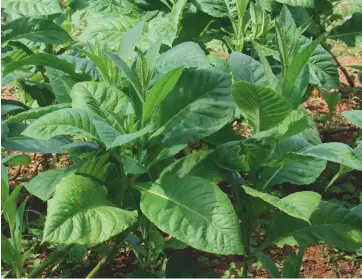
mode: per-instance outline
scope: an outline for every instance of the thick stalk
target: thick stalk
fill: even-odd
[[[63,250],[54,252],[43,262],[34,269],[27,277],[28,278],[36,278],[51,265],[58,261],[60,259],[65,256],[71,247],[72,246],[68,246]]]

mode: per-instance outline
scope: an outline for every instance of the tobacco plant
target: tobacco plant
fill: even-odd
[[[2,71],[5,82],[16,81],[25,93],[25,104],[17,101],[2,100],[2,146],[9,151],[66,154],[74,162],[70,167],[43,171],[23,185],[27,191],[48,204],[42,243],[57,244],[58,250],[27,276],[35,277],[69,251],[73,245],[84,245],[90,248],[109,241],[114,244],[88,276],[93,278],[103,265],[112,260],[119,247],[126,244],[131,246],[138,260],[140,269],[155,271],[157,259],[165,256],[163,249],[192,247],[199,250],[221,255],[244,255],[243,277],[247,276],[249,266],[257,256],[273,277],[281,277],[279,270],[262,251],[270,245],[287,243],[298,244],[301,248],[298,254],[290,254],[284,262],[283,277],[298,277],[304,248],[321,241],[345,251],[355,251],[362,247],[362,225],[361,206],[349,209],[322,199],[320,194],[312,191],[299,191],[281,198],[271,195],[273,187],[285,183],[303,186],[314,183],[326,167],[327,160],[341,165],[338,176],[351,170],[362,170],[361,143],[357,143],[354,149],[342,143],[322,143],[314,121],[301,106],[310,83],[330,90],[338,85],[338,68],[321,44],[326,35],[311,40],[303,36],[311,23],[297,24],[288,6],[282,6],[278,18],[272,19],[262,1],[236,1],[232,6],[226,1],[234,36],[228,40],[234,50],[227,61],[214,63],[205,55],[201,38],[197,43],[186,40],[185,18],[208,11],[202,0],[156,1],[152,4],[145,1],[112,1],[112,6],[98,1],[72,1],[65,12],[56,0],[40,9],[41,0],[21,5],[14,0],[5,3],[6,10],[26,15],[5,23],[4,32],[5,65]],[[251,128],[251,135],[238,136],[232,129],[231,123],[236,120],[246,122]],[[267,238],[256,246],[251,243],[252,232],[266,226]],[[345,112],[345,117],[361,128],[360,110]],[[190,151],[190,141],[207,143],[207,148]],[[23,276],[21,269],[23,262],[11,261],[17,277]],[[111,30],[112,26],[119,26],[122,21],[122,30]],[[294,1],[279,1],[289,5]],[[50,15],[64,13],[58,18]],[[88,25],[80,25],[84,18]],[[164,241],[164,234],[172,237]],[[77,42],[70,39],[79,35]]]

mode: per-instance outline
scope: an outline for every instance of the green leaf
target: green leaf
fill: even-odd
[[[348,19],[342,24],[333,28],[330,32],[328,37],[331,39],[337,40],[341,40],[351,47],[355,46],[357,37],[362,35],[362,13],[360,12],[356,12],[354,13],[353,13],[352,17]]]
[[[18,80],[19,84],[24,92],[25,92],[30,95],[31,99],[36,100],[39,106],[45,106],[50,105],[52,104],[54,100],[54,96],[52,90],[51,92],[51,87],[48,83],[40,82],[34,82],[26,80]]]
[[[75,84],[72,89],[70,93],[72,100],[72,108],[87,109],[99,115],[99,116],[108,120],[112,123],[113,119],[112,114],[121,115],[126,111],[130,101],[127,95],[122,91],[106,82],[83,82]]]
[[[134,133],[128,134],[121,134],[110,126],[105,123],[101,121],[94,120],[93,123],[101,139],[105,144],[107,148],[108,149],[123,145],[133,141],[143,136],[148,133],[152,131],[152,127],[153,126],[149,125],[138,131]]]
[[[18,101],[12,100],[1,99],[1,114],[2,116],[10,112],[18,113],[19,112],[25,111],[29,109],[29,107],[22,103]]]
[[[352,171],[354,169],[344,165],[340,165],[338,173],[333,177],[329,183],[326,188],[327,189],[334,184],[337,179],[344,174],[345,174]]]
[[[130,59],[138,41],[141,36],[144,25],[144,22],[142,21],[130,29],[123,35],[119,45],[118,48],[118,55],[122,60],[127,61]]]
[[[230,123],[234,108],[230,88],[230,77],[226,75],[210,70],[185,70],[176,85],[160,105],[157,115],[155,115],[155,119],[158,129],[152,136],[152,143],[156,142],[164,148],[178,144],[186,143],[193,138],[202,138],[210,135],[223,127],[228,123]]]
[[[63,179],[57,186],[53,198],[48,201],[48,213],[44,229],[43,242],[59,243],[68,245],[73,244],[83,244],[89,246],[93,246],[99,244],[120,233],[132,225],[136,222],[137,215],[137,211],[127,211],[113,206],[111,202],[107,199],[107,194],[104,187],[91,179],[72,174]]]
[[[23,185],[17,185],[6,200],[4,204],[2,204],[2,209],[5,219],[8,223],[11,231],[13,234],[16,228],[16,220],[17,208],[18,198]]]
[[[132,158],[128,156],[125,155],[123,158],[124,168],[125,173],[128,174],[141,174],[146,173],[148,172],[148,168],[144,166]]]
[[[3,2],[2,7],[12,12],[21,14],[26,16],[30,16],[49,15],[60,13],[63,11],[61,4],[58,0],[30,0],[32,1],[26,0],[8,0]]]
[[[196,176],[204,179],[208,181],[214,183],[218,183],[225,179],[224,178],[226,174],[223,170],[216,165],[215,161],[214,150],[200,150],[184,157],[178,160],[170,165],[164,169],[160,175],[160,177],[165,175],[170,174],[174,175],[180,178],[183,178],[189,176]]]
[[[185,67],[182,66],[173,70],[172,70],[163,76],[159,79],[157,81],[147,95],[145,103],[143,107],[143,113],[142,122],[145,123],[151,116],[154,111],[161,103],[167,96],[172,90],[179,79]]]
[[[328,90],[332,89],[339,88],[339,77],[337,65],[334,59],[323,47],[319,45],[313,52],[308,61],[309,68],[310,72],[310,83],[318,85]],[[311,41],[306,38],[302,37],[302,43],[304,38],[305,43]]]
[[[157,68],[160,73],[166,73],[176,68],[183,66],[186,68],[205,68],[209,66],[209,63],[205,54],[202,50],[199,45],[193,42],[184,42],[161,54],[157,61]]]
[[[263,67],[260,63],[249,56],[239,52],[232,52],[230,57],[230,61],[231,71],[233,74],[234,81],[244,81],[256,85],[266,87],[268,86],[268,81]]]
[[[24,184],[24,185],[28,192],[32,194],[42,200],[45,201],[49,200],[53,195],[55,191],[57,185],[62,179],[70,174],[76,170],[70,169],[65,168],[63,169],[59,169],[49,170],[41,172],[28,182]]]
[[[143,97],[142,90],[142,89],[139,81],[137,77],[133,72],[126,62],[122,60],[122,59],[111,53],[107,52],[104,53],[117,65],[117,66],[123,73],[129,81],[136,92],[137,92],[138,100],[142,105],[144,101]],[[132,101],[135,102],[135,100]]]
[[[43,116],[31,123],[29,127],[22,133],[23,135],[37,139],[49,139],[56,136],[63,135],[73,135],[85,137],[93,138],[97,139],[98,137],[95,127],[93,124],[92,120],[97,118],[101,121],[101,118],[87,110],[80,109],[76,108],[67,108],[52,112],[44,116]]]
[[[334,142],[326,143],[310,147],[300,153],[304,156],[305,155],[312,157],[321,159],[326,160],[348,166],[354,169],[358,170],[362,170],[362,159],[357,157],[353,151],[348,145],[342,143]]]
[[[225,0],[212,0],[214,1],[206,0],[193,0],[194,5],[199,9],[208,14],[215,17],[225,17],[228,13],[227,5]]]
[[[99,79],[99,75],[98,71],[97,66],[91,59],[76,57],[78,56],[68,55],[61,55],[57,57],[65,60],[70,63],[74,65],[74,67],[75,73],[80,74],[86,74],[90,76],[93,80],[97,80]]]
[[[162,230],[165,232],[197,249],[213,253],[228,255],[231,254],[243,254],[243,248],[241,240],[240,226],[238,222],[237,216],[231,203],[226,194],[221,191],[218,186],[198,177],[187,177],[180,179],[174,176],[167,175],[162,178],[160,182],[139,184],[135,187],[140,188],[142,196],[140,206],[143,213]]]
[[[246,119],[254,128],[255,132],[265,131],[266,130],[272,128],[282,122],[287,117],[291,110],[289,105],[284,97],[270,89],[250,84],[240,80],[232,85],[232,92],[235,102],[241,110],[241,112]]]
[[[3,42],[10,40],[14,41],[21,40],[25,39],[35,43],[54,44],[62,44],[66,42],[69,38],[68,34],[65,30],[55,23],[51,21],[43,19],[37,18],[21,17],[6,24],[3,28],[4,36]]]
[[[24,137],[14,137],[8,138],[2,142],[2,146],[6,148],[9,151],[17,151],[33,153],[39,153],[46,154],[53,153],[60,154],[67,153],[62,147],[70,143],[62,139],[58,139],[40,140]]]
[[[312,215],[310,219],[311,225],[305,222],[283,214],[275,214],[273,217],[273,222],[272,226],[268,231],[268,239],[257,249],[262,250],[270,244],[286,237],[292,236],[297,240],[300,245],[307,246],[315,244],[323,241],[330,245],[339,249],[352,252],[362,247],[362,217],[350,210],[331,202],[321,201],[317,209]]]
[[[60,104],[52,105],[44,107],[39,107],[28,110],[15,115],[10,117],[3,122],[5,123],[28,120],[41,118],[40,117],[52,112],[55,111],[65,108],[70,108],[71,104],[66,103],[64,104]]]
[[[283,263],[283,277],[286,278],[300,278],[302,277],[300,273],[303,260],[304,249],[305,248],[301,247],[298,252],[298,254],[297,255],[295,251],[291,252]]]
[[[29,56],[21,60],[13,61],[6,65],[3,71],[3,75],[6,76],[11,72],[21,67],[30,65],[43,66],[47,66],[64,72],[76,78],[80,78],[82,79],[87,78],[87,76],[81,75],[76,74],[73,65],[68,62],[53,55],[49,54],[42,53],[38,53]]]
[[[261,262],[263,266],[268,272],[271,276],[273,278],[281,278],[281,275],[279,270],[275,263],[270,259],[268,255],[261,252],[256,252],[255,255]]]
[[[155,262],[159,256],[163,251],[164,247],[164,240],[162,235],[158,230],[152,229],[148,231],[148,238],[146,242],[146,249],[147,253],[146,260],[146,266],[148,266],[155,263]]]
[[[57,100],[61,103],[70,103],[71,99],[69,94],[74,84],[81,81],[69,75],[68,75],[63,72],[50,67],[46,67],[47,75],[54,94]]]
[[[342,112],[342,115],[349,120],[353,124],[362,129],[362,110],[348,110],[350,111],[346,111]]]
[[[106,44],[113,48],[118,47],[120,43],[125,32],[131,28],[136,24],[138,20],[124,15],[105,15],[95,14],[95,15],[87,19],[88,25],[77,39],[81,42],[88,42],[92,43],[99,42],[102,46]]]
[[[292,103],[294,109],[298,107],[302,97],[296,96],[292,99],[292,95],[293,89],[298,78],[302,73],[305,66],[308,62],[310,57],[321,41],[323,40],[324,36],[320,36],[319,38],[302,48],[290,62],[289,68],[284,78],[280,80],[277,86],[277,91],[282,91],[284,97]],[[304,95],[304,91],[300,92]],[[292,100],[298,97],[297,100]]]
[[[27,166],[31,163],[31,159],[29,155],[25,154],[13,154],[2,159],[2,164],[4,164],[6,166]]]
[[[241,141],[235,141],[229,142],[224,144],[217,147],[215,151],[215,161],[218,166],[224,169],[231,171],[249,171],[250,167],[248,159],[247,152]]]
[[[4,204],[7,199],[9,195],[9,188],[8,173],[7,169],[2,163],[1,165],[1,204],[4,205]]]
[[[310,8],[314,8],[315,6],[314,0],[276,0],[277,2],[285,4],[292,6],[297,6]]]
[[[257,198],[259,198],[277,208],[289,215],[296,218],[303,220],[309,223],[309,219],[318,206],[321,200],[321,196],[317,193],[309,191],[296,192],[285,197],[281,199],[266,193],[260,192],[252,188],[246,186],[242,186],[247,194]]]
[[[307,185],[313,183],[319,176],[326,166],[326,161],[318,159],[310,158],[306,157],[304,160],[287,163],[274,167],[263,167],[257,183],[259,189],[266,189],[272,186],[287,182],[299,185]],[[273,160],[277,160],[281,158],[290,151],[300,152],[312,145],[300,137],[296,136],[291,138],[290,138],[283,141],[278,145],[272,158]]]
[[[328,106],[330,116],[331,115],[333,114],[338,103],[341,99],[342,98],[342,94],[337,92],[333,93],[329,93],[328,91],[324,90],[322,90],[322,95],[326,102]]]

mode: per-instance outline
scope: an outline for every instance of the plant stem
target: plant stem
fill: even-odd
[[[350,77],[348,73],[344,67],[342,66],[338,60],[331,51],[327,44],[323,43],[322,44],[322,45],[332,57],[335,61],[338,67],[344,75],[345,76],[348,83],[350,87],[354,88],[355,86],[353,81]]]
[[[101,268],[109,263],[114,257],[118,250],[118,245],[116,244],[109,252],[106,256],[101,259],[98,263],[86,277],[87,278],[93,278],[97,275]]]
[[[71,247],[72,246],[68,246],[63,250],[57,251],[53,253],[43,262],[34,269],[27,277],[28,278],[36,278],[45,270],[52,264],[59,260],[61,258],[65,256]]]
[[[248,276],[248,271],[250,255],[250,242],[251,234],[250,236],[250,231],[248,228],[246,237],[245,235],[244,244],[245,249],[244,258],[243,271],[242,276],[243,278],[247,278]]]

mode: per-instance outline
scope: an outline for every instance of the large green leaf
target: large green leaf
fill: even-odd
[[[225,0],[193,0],[193,2],[197,8],[210,15],[216,17],[223,17],[227,16],[228,12],[227,6]]]
[[[257,184],[259,189],[266,189],[274,185],[281,184],[287,182],[299,185],[304,185],[313,183],[319,176],[326,166],[326,162],[323,160],[306,157],[304,160],[284,164],[274,167],[263,167]],[[289,152],[299,152],[311,146],[306,140],[300,137],[296,136],[283,141],[278,145],[272,158],[273,160],[277,160]]]
[[[80,75],[75,73],[75,67],[71,64],[63,59],[61,59],[53,55],[49,54],[42,53],[38,53],[29,56],[23,59],[17,61],[13,61],[6,65],[3,71],[3,75],[5,76],[11,72],[24,66],[32,65],[41,66],[47,66],[64,72],[76,78],[89,79],[88,75]]]
[[[149,119],[153,112],[167,96],[171,91],[177,82],[181,75],[183,71],[184,67],[182,66],[173,70],[172,70],[160,78],[155,84],[149,92],[146,98],[143,108],[142,122],[144,123]]]
[[[239,52],[232,52],[230,58],[230,62],[231,70],[233,74],[234,81],[244,81],[256,85],[266,87],[268,86],[268,81],[263,67],[260,63],[249,56]]]
[[[142,21],[130,29],[123,35],[119,45],[118,48],[118,54],[121,59],[125,61],[128,61],[131,57],[138,41],[142,33],[144,26],[144,22]]]
[[[89,42],[93,43],[97,42],[102,45],[107,44],[112,47],[118,47],[122,39],[123,34],[129,29],[137,23],[137,20],[123,15],[112,16],[108,15],[102,15],[96,14],[87,20],[88,25],[81,34],[78,39],[79,41],[84,42]]]
[[[309,222],[311,216],[318,206],[321,200],[321,196],[317,193],[309,191],[296,192],[285,197],[281,199],[272,195],[266,193],[260,192],[252,188],[243,185],[243,188],[247,194],[257,198],[259,198],[277,208],[289,215],[296,218]]]
[[[111,202],[107,199],[107,193],[104,187],[93,180],[79,175],[71,174],[63,179],[57,186],[53,198],[48,201],[48,212],[44,230],[43,242],[59,243],[66,244],[83,244],[89,246],[93,246],[103,242],[125,230],[136,222],[137,215],[137,211],[127,211],[113,206]]]
[[[179,31],[179,27],[182,17],[184,8],[187,4],[187,0],[179,0],[173,6],[170,13],[165,15],[161,14],[149,21],[148,26],[148,32],[142,36],[139,43],[139,47],[144,51],[145,51],[151,48],[153,44],[160,43],[167,45],[172,48],[173,43],[176,38]]]
[[[355,46],[356,42],[356,38],[359,36],[362,36],[362,13],[360,12],[355,12],[350,19],[346,20],[343,24],[340,25],[335,27],[330,31],[329,38],[336,40],[341,40],[345,42],[348,46]]]
[[[90,112],[91,111],[75,108],[65,108],[67,109],[58,110],[41,117],[33,122],[29,126],[22,134],[26,136],[31,137],[37,139],[49,139],[56,136],[63,135],[74,135],[93,138],[98,138],[97,133],[92,121],[97,119],[101,120],[101,118],[95,114]]]
[[[310,72],[310,81],[308,82],[319,85],[323,88],[330,90],[331,89],[339,88],[339,77],[337,65],[333,58],[322,46],[318,46],[313,52],[311,56],[308,61]]]
[[[48,20],[37,18],[22,17],[8,23],[3,27],[4,36],[4,41],[12,40],[12,41],[24,39],[37,43],[54,44],[61,44],[65,42],[69,39],[68,33],[62,28],[54,22]]]
[[[224,178],[226,174],[223,170],[216,165],[215,158],[213,150],[200,150],[184,157],[165,168],[160,175],[160,177],[165,175],[170,174],[174,175],[180,178],[183,178],[189,176],[195,176],[200,177],[208,181],[214,183],[218,183],[225,179]]]
[[[112,124],[114,118],[113,118],[112,114],[120,115],[126,111],[130,101],[127,95],[117,88],[105,82],[90,82],[83,82],[75,84],[72,89],[70,93],[72,100],[72,108],[88,109],[102,117],[109,120]]]
[[[2,3],[2,7],[7,9],[7,10],[27,16],[51,15],[53,14],[60,13],[63,11],[61,4],[58,0],[30,0],[32,1],[26,0],[7,0]]]
[[[53,195],[55,191],[57,184],[65,177],[75,171],[74,169],[68,169],[59,169],[49,170],[41,172],[28,182],[24,184],[25,188],[32,194],[42,200],[45,201],[49,200]]]
[[[90,59],[77,57],[78,56],[68,55],[61,55],[57,57],[65,60],[70,63],[74,65],[74,69],[75,73],[80,74],[86,74],[90,76],[93,80],[97,80],[99,79],[99,75],[97,67],[95,63]]]
[[[172,176],[167,175],[162,178],[160,182],[150,183],[145,183],[136,185],[141,191],[142,196],[140,206],[143,213],[162,230],[176,238],[184,242],[197,249],[218,254],[243,254],[243,247],[241,241],[240,225],[233,207],[227,195],[220,190],[218,186],[198,177],[189,176],[182,179]]]
[[[185,70],[178,82],[159,107],[158,112],[154,119],[157,121],[157,126],[158,130],[153,134],[153,139],[161,137],[162,145],[167,146],[175,144],[178,138],[186,143],[193,138],[202,138],[212,134],[226,125],[231,119],[234,107],[230,90],[230,80],[229,76],[210,70]],[[155,143],[160,144],[159,139]]]
[[[250,171],[250,165],[248,160],[247,151],[243,145],[241,141],[233,141],[217,146],[215,153],[215,161],[218,166],[224,169],[231,171]]]
[[[50,67],[46,67],[47,73],[49,80],[51,87],[52,85],[53,92],[57,100],[61,103],[69,103],[71,102],[71,98],[69,94],[72,86],[81,80],[77,79],[70,75],[68,75],[63,72]]]
[[[319,44],[324,37],[325,36],[320,36],[319,38],[302,48],[290,62],[289,61],[290,65],[285,75],[279,82],[277,86],[277,92],[281,91],[283,95],[292,105],[294,109],[298,108],[305,92],[301,90],[299,95],[292,94],[298,78],[303,72],[308,61],[312,54]]]
[[[209,64],[209,63],[205,54],[202,50],[199,45],[193,42],[186,42],[178,45],[164,53],[158,58],[157,63],[157,68],[160,73],[166,73],[178,67],[183,66],[186,68],[206,68]]]
[[[113,128],[107,124],[101,121],[94,120],[93,123],[96,128],[97,132],[104,143],[108,149],[126,144],[135,140],[143,136],[148,133],[152,130],[152,126],[150,125],[149,125],[138,131],[130,134],[121,134]]]
[[[293,218],[287,215],[279,214],[274,214],[272,227],[268,231],[268,239],[261,245],[259,249],[263,249],[270,244],[290,236],[294,237],[300,245],[306,246],[315,244],[323,241],[332,246],[351,252],[356,250],[362,246],[362,217],[350,210],[331,202],[322,201],[319,205],[317,210],[312,215],[310,219],[311,226],[304,221]]]
[[[45,154],[56,153],[60,154],[67,153],[62,147],[70,143],[62,139],[57,139],[41,140],[24,137],[12,137],[2,141],[2,146],[6,148],[7,150],[12,151],[17,151],[33,153],[41,153]]]
[[[51,87],[48,83],[40,82],[33,82],[28,80],[20,79],[18,82],[22,89],[31,99],[36,100],[38,105],[41,106],[47,106],[52,104],[55,98],[53,92],[51,91]]]
[[[310,8],[314,8],[315,6],[314,0],[276,0],[277,2],[286,4],[292,6],[297,6]],[[317,1],[319,0],[315,0]]]
[[[27,166],[30,164],[31,160],[30,156],[26,154],[13,154],[1,159],[1,163],[5,165],[6,166]]]
[[[362,110],[348,110],[350,111],[345,111],[341,114],[345,117],[353,124],[362,129]]]
[[[284,97],[270,89],[254,85],[243,81],[240,81],[233,84],[232,88],[232,92],[235,102],[241,110],[241,112],[246,119],[254,128],[255,132],[265,131],[266,130],[272,128],[280,123],[287,117],[291,110],[289,105]]]

